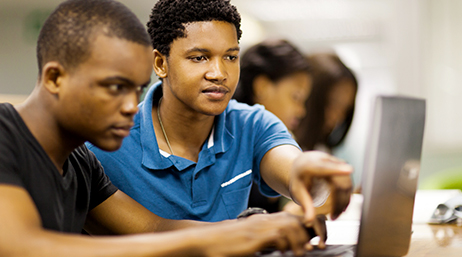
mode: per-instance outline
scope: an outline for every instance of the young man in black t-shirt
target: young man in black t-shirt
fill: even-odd
[[[36,86],[28,99],[21,105],[0,104],[0,256],[173,256],[226,256],[249,255],[270,244],[281,249],[291,249],[301,253],[308,238],[301,223],[301,219],[287,214],[265,215],[255,215],[241,221],[228,221],[213,225],[186,220],[180,221],[164,219],[155,215],[113,186],[104,173],[98,161],[83,145],[86,140],[102,149],[110,151],[118,149],[127,135],[133,123],[133,117],[138,110],[137,104],[143,88],[149,83],[151,72],[151,48],[148,36],[144,28],[132,13],[120,3],[109,0],[71,0],[61,4],[46,21],[39,36],[37,50],[39,74]],[[79,234],[82,229],[93,235],[106,235],[144,233],[134,236],[104,237],[100,236],[90,237]],[[189,227],[188,229],[163,233],[145,233],[172,230]]]

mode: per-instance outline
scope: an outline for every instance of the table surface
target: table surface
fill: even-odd
[[[448,257],[462,256],[462,226],[452,225],[439,225],[417,224],[413,224],[413,233],[411,237],[411,243],[409,251],[406,257],[433,257],[450,256]]]
[[[426,223],[438,204],[443,203],[449,199],[461,193],[459,190],[418,190],[416,196],[414,208],[413,229],[413,233],[411,237],[411,242],[409,251],[406,257],[419,257],[462,256],[462,226],[458,226],[454,224],[448,225],[430,225]]]

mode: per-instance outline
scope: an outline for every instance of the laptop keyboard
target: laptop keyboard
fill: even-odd
[[[320,249],[316,248],[311,251],[307,251],[303,257],[354,257],[355,245],[327,245],[325,249]],[[255,255],[257,257],[295,257],[295,255],[290,251],[283,252],[279,251],[273,251],[271,252],[260,252]]]

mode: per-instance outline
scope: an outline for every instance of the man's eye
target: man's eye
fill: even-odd
[[[123,88],[122,85],[118,84],[112,84],[108,86],[108,89],[113,92],[117,92],[121,90]]]
[[[204,56],[194,56],[196,57],[191,57],[190,59],[196,62],[200,62],[206,60],[206,57]]]
[[[234,61],[238,59],[238,56],[236,55],[231,55],[227,56],[227,59],[231,61]]]

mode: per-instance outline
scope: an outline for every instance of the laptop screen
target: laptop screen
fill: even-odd
[[[357,248],[357,256],[402,256],[406,254],[409,248],[411,234],[413,209],[420,164],[426,111],[425,100],[421,99],[397,96],[379,96],[376,100],[368,142],[362,178],[362,193],[364,197]]]

